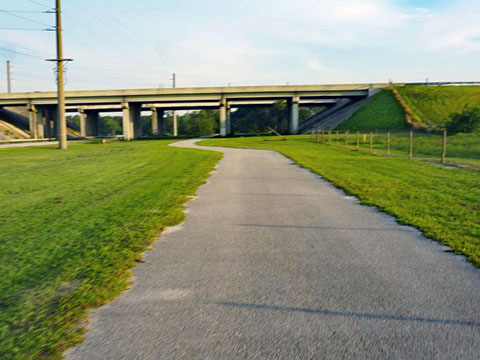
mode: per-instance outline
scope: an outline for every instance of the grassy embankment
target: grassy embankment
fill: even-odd
[[[85,317],[87,309],[110,301],[128,286],[129,269],[142,257],[142,253],[162,228],[181,222],[184,217],[182,205],[204,181],[221,155],[217,153],[167,147],[168,141],[144,141],[146,142],[71,145],[68,151],[62,152],[50,147],[15,149],[1,149],[0,157],[0,359],[15,359],[60,358],[64,349],[79,341],[82,331],[79,327],[79,320]]]
[[[403,99],[416,116],[416,121],[422,124],[433,126],[441,126],[448,122],[450,114],[463,112],[465,106],[472,107],[476,107],[480,106],[480,86],[427,86],[416,86],[410,87],[398,87],[397,89]]]
[[[350,140],[352,144],[356,141],[354,133],[358,130],[362,131],[362,146],[369,146],[363,142],[363,134],[377,130],[384,134],[387,130],[392,133],[391,147],[393,155],[408,157],[408,132],[409,128],[405,118],[405,112],[390,90],[384,90],[378,94],[368,103],[352,115],[352,117],[340,125],[334,130],[351,130]],[[403,87],[397,89],[407,104],[414,113],[416,122],[434,127],[443,125],[448,119],[449,114],[453,112],[461,112],[466,104],[480,106],[480,87]],[[447,152],[448,162],[452,164],[471,166],[480,169],[480,133],[462,134],[448,137]],[[429,134],[424,131],[415,131],[414,147],[414,157],[425,160],[439,160],[442,149],[442,136]],[[375,137],[374,148],[378,152],[383,152],[385,148],[385,135]]]
[[[289,137],[287,141],[275,141],[279,138],[261,138],[209,140],[202,141],[201,145],[236,147],[275,150],[285,155],[304,167],[309,168],[348,193],[356,196],[365,204],[372,205],[396,217],[400,223],[411,225],[422,231],[424,235],[451,247],[456,253],[463,254],[476,266],[480,268],[480,177],[478,172],[452,168],[446,168],[428,163],[403,159],[372,156],[340,147],[323,144],[312,143],[309,136]]]
[[[377,94],[368,102],[358,110],[347,120],[339,125],[335,130],[363,130],[368,129],[384,131],[390,131],[394,130],[398,131],[405,130],[409,127],[405,119],[405,114],[401,106],[396,100],[391,90],[383,90]]]

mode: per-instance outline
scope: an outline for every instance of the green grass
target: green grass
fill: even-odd
[[[385,130],[402,130],[408,127],[406,122],[404,110],[402,108],[395,98],[391,90],[383,90],[377,94],[368,102],[358,110],[347,120],[338,126],[335,130],[363,130],[374,129]]]
[[[417,120],[422,123],[435,126],[444,125],[449,119],[450,114],[462,112],[465,106],[480,106],[480,86],[411,86],[397,88],[400,94],[405,101],[418,118]]]
[[[449,136],[447,140],[447,163],[450,164],[480,169],[480,134],[459,134],[454,136]],[[439,162],[441,157],[443,136],[439,135],[428,135],[426,132],[414,132],[413,149],[413,154],[416,159],[435,162]],[[409,136],[408,132],[392,132],[390,144],[391,154],[397,157],[408,158],[408,152]],[[373,150],[375,154],[385,154],[386,150],[386,133],[377,133],[373,132]],[[369,132],[360,132],[360,149],[366,152],[369,150]],[[345,144],[345,135],[342,133],[337,136],[335,132],[332,133],[331,144],[342,146]],[[349,141],[348,141],[352,149],[356,144],[356,132],[350,132]],[[328,142],[328,135],[324,134],[324,141]]]
[[[0,149],[0,359],[15,359],[60,358],[63,350],[79,341],[82,332],[79,321],[87,315],[87,309],[108,302],[128,287],[129,270],[140,259],[142,253],[162,228],[180,223],[184,218],[182,205],[204,181],[220,157],[218,153],[167,147],[168,141],[118,142],[103,144],[71,144],[69,151],[59,151],[49,146],[42,148]]]
[[[475,266],[480,267],[480,179],[479,172],[454,168],[446,168],[438,165],[412,160],[374,156],[341,147],[311,142],[310,136],[289,137],[287,141],[275,141],[275,138],[261,138],[209,140],[201,141],[202,145],[275,150],[285,155],[304,167],[309,168],[348,193],[357,196],[363,204],[373,205],[397,218],[400,223],[411,225],[421,230],[424,235],[451,247],[456,253],[465,255]]]

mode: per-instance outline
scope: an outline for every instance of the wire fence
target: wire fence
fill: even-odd
[[[457,165],[480,169],[480,134],[457,135],[449,138],[446,131],[437,134],[433,134],[423,131],[397,131],[393,132],[387,131],[364,131],[354,130],[322,131],[316,130],[311,133],[311,140],[316,143],[326,144],[378,156],[423,160],[437,162],[444,164]]]

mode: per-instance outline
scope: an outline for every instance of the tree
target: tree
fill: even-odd
[[[460,133],[470,133],[477,129],[480,129],[480,107],[470,108],[465,107],[461,113],[454,113],[450,115],[450,121],[446,125],[447,133],[450,135],[454,135]]]

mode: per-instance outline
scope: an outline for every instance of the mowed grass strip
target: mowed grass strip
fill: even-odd
[[[480,133],[473,133],[471,134],[459,134],[447,137],[446,163],[454,165],[460,165],[474,169],[480,169]],[[439,135],[431,135],[418,131],[413,133],[413,156],[417,159],[435,162],[440,162],[442,150],[443,136]],[[391,132],[390,137],[390,147],[392,156],[408,158],[409,148],[409,132]],[[386,133],[379,133],[372,132],[372,149],[374,154],[383,155],[386,153]],[[369,131],[364,131],[359,133],[359,146],[362,151],[369,152]],[[332,132],[330,145],[344,147],[345,143],[345,137],[344,132],[337,134]],[[356,146],[356,131],[351,131],[348,137],[348,148],[353,150]],[[328,134],[323,134],[323,142],[328,143]],[[322,135],[319,134],[318,141],[322,141]]]
[[[110,301],[128,286],[129,269],[140,259],[142,253],[162,228],[180,223],[184,219],[183,204],[207,178],[221,154],[212,152],[167,147],[168,141],[144,141],[130,143],[118,142],[106,144],[83,144],[71,145],[68,151],[59,151],[51,147],[0,149],[0,359],[16,359],[61,358],[62,351],[80,340],[79,320],[85,317],[87,309]]]
[[[294,136],[283,142],[278,138],[242,138],[214,140],[204,140],[199,144],[204,145],[275,150],[290,158],[302,166],[312,170],[348,193],[357,196],[363,204],[372,205],[396,217],[400,223],[411,225],[419,229],[425,236],[451,247],[455,253],[465,255],[476,267],[480,267],[480,177],[478,171],[441,167],[443,166],[412,160],[373,156],[350,149],[323,144],[312,143],[309,136]]]

